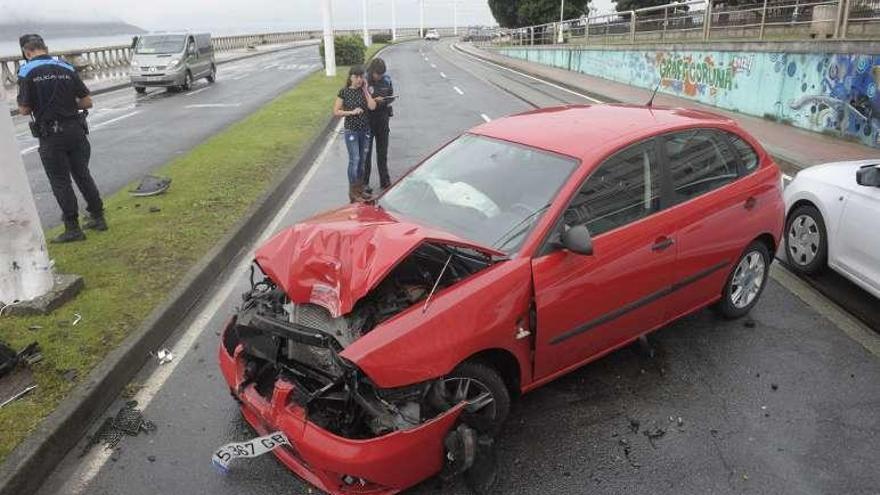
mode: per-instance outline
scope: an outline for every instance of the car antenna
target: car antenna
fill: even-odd
[[[660,79],[657,84],[649,100],[646,105],[647,108],[652,108],[653,101],[659,89],[662,79]]]
[[[423,314],[427,311],[429,303],[433,295],[437,289],[442,278],[454,254],[450,254],[445,263],[433,287],[425,301],[423,308]]]

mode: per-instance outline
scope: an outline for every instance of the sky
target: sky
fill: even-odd
[[[121,20],[149,30],[195,29],[212,31],[218,34],[242,32],[257,32],[293,29],[316,29],[321,27],[321,0],[152,0],[139,1],[99,0],[0,0],[0,22],[27,20],[76,21]],[[426,24],[436,26],[452,26],[454,19],[454,4],[458,5],[458,25],[490,25],[495,24],[486,0],[424,0]],[[419,21],[419,0],[368,0],[369,27],[389,28],[392,1],[396,4],[398,26],[417,26]],[[362,0],[333,0],[334,23],[337,28],[352,28],[361,26]],[[594,0],[594,6],[602,13],[612,10],[611,0]]]

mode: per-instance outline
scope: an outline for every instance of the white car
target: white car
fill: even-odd
[[[428,30],[426,34],[425,35],[424,39],[428,41],[439,41],[440,37],[440,36],[437,30]]]
[[[793,269],[805,273],[815,273],[828,266],[875,296],[880,298],[880,159],[822,164],[800,171],[784,191],[786,207],[786,229],[785,234],[786,258]]]

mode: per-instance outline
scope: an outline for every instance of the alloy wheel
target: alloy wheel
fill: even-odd
[[[788,233],[787,244],[791,260],[799,265],[804,266],[810,264],[815,258],[819,251],[821,240],[821,236],[818,225],[810,215],[803,214],[796,217],[791,223]]]
[[[731,303],[737,308],[741,309],[750,305],[760,292],[764,281],[766,265],[762,254],[756,251],[751,251],[743,257],[736,269],[732,280],[730,294]]]
[[[444,380],[444,391],[446,399],[449,403],[454,405],[464,401],[466,402],[465,410],[470,413],[484,415],[490,418],[494,418],[496,413],[494,396],[488,387],[480,381],[472,378],[464,377],[452,377]]]

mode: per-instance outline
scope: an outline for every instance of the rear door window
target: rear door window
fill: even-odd
[[[738,179],[738,157],[716,130],[695,130],[664,135],[664,147],[668,160],[672,185],[678,201],[686,201],[724,186]]]
[[[743,139],[737,135],[732,133],[726,133],[732,145],[739,155],[743,165],[744,171],[747,174],[753,171],[757,168],[759,162],[757,153],[751,145]]]

